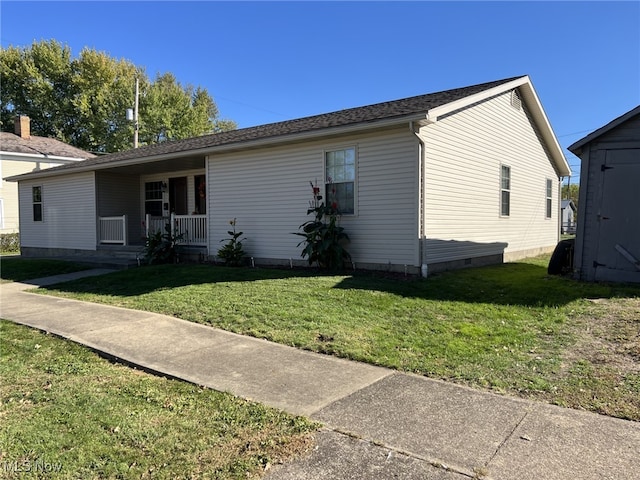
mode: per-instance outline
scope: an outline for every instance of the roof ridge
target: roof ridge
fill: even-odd
[[[482,92],[525,77],[522,75],[493,81],[402,98],[303,117],[223,132],[206,134],[191,138],[168,141],[95,157],[72,165],[65,165],[48,169],[51,174],[72,168],[90,168],[122,161],[133,161],[144,158],[151,159],[155,157],[201,152],[215,148],[296,135],[302,135],[312,132],[319,132],[334,128],[343,128],[376,122],[415,117],[427,113],[432,109]]]

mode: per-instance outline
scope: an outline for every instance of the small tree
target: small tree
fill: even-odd
[[[236,232],[236,217],[228,223],[232,226],[232,229],[227,232],[230,236],[225,245],[217,251],[217,256],[224,260],[226,266],[240,266],[242,263],[245,256],[245,253],[241,242],[247,238],[240,239],[244,232]]]
[[[332,270],[343,268],[345,263],[351,260],[351,256],[343,245],[349,241],[349,237],[342,227],[338,225],[340,214],[337,202],[333,200],[328,205],[323,202],[319,187],[310,182],[313,193],[313,199],[310,203],[310,207],[307,211],[307,215],[313,214],[315,218],[300,225],[302,232],[294,233],[305,238],[297,246],[305,244],[301,254],[303,258],[307,257],[309,264]]]

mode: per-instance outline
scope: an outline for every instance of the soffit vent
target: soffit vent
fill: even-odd
[[[518,89],[515,89],[511,91],[511,106],[518,110],[522,110],[522,102],[519,94],[517,90]]]

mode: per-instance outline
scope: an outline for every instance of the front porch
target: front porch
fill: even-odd
[[[177,215],[172,213],[168,216],[153,216],[147,213],[143,222],[144,236],[147,237],[152,234],[170,232],[172,237],[177,239],[176,243],[182,246],[201,247],[207,247],[207,215]],[[136,239],[131,243],[128,225],[129,221],[126,214],[120,216],[98,217],[98,245],[138,245],[142,243]]]
[[[96,247],[101,250],[135,246],[142,252],[146,240],[150,235],[170,233],[182,250],[198,252],[199,256],[208,255],[207,183],[203,157],[186,162],[174,160],[156,164],[100,171],[96,173]],[[202,168],[193,168],[199,163]]]

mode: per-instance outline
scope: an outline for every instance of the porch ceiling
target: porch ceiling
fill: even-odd
[[[116,166],[109,168],[105,168],[104,171],[128,175],[137,175],[150,174],[160,172],[168,172],[186,170],[205,169],[205,155],[196,155],[194,156],[186,156],[177,158],[143,162],[121,166]]]

